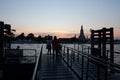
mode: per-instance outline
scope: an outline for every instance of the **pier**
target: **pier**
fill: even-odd
[[[5,22],[0,22],[0,38],[1,36],[0,42],[1,46],[0,47],[0,79],[5,80],[10,80],[8,79],[15,80],[120,80],[120,64],[117,63],[116,58],[114,55],[120,55],[120,52],[116,52],[114,51],[113,40],[113,28],[109,28],[109,29],[104,28],[100,30],[91,30],[91,46],[86,46],[82,44],[78,44],[78,46],[76,49],[75,47],[73,48],[67,46],[63,44],[61,44],[62,48],[59,52],[59,54],[58,55],[54,54],[55,55],[51,54],[51,55],[44,52],[44,47],[46,47],[42,45],[38,54],[37,53],[35,49],[12,49],[10,45],[11,45],[11,26],[7,24],[6,26],[4,23]],[[110,42],[110,50],[107,50],[106,47],[107,42]],[[7,36],[7,40],[5,37],[3,36]],[[5,45],[9,44],[8,45],[8,46]]]

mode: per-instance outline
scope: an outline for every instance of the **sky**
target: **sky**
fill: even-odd
[[[12,28],[17,30],[16,31],[15,34],[19,34],[23,32],[27,35],[29,33],[33,33],[37,36],[38,35],[44,36],[49,34],[49,35],[61,37],[71,37],[75,35],[75,34],[78,36],[80,32],[81,25],[83,25],[85,36],[89,36],[90,34],[90,29],[94,29],[95,30],[100,29],[104,27],[108,28],[113,27],[114,29],[114,34],[115,38],[119,38],[120,40],[120,0],[0,0],[0,21],[4,21],[5,24],[11,24]]]

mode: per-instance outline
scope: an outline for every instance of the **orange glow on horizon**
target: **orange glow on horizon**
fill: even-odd
[[[115,29],[114,31],[114,35],[115,39],[120,39],[120,27],[119,29]]]
[[[56,32],[45,32],[47,33],[43,32],[45,33],[41,32],[43,33],[39,32],[21,32],[19,31],[15,33],[16,36],[22,34],[20,33],[24,33],[26,37],[29,33],[33,33],[35,37],[38,37],[39,35],[43,37],[47,36],[48,35],[53,36],[57,36],[59,38],[70,38],[74,36],[75,35],[79,35],[79,33],[68,33]]]
[[[22,34],[20,33],[24,33],[26,37],[29,33],[33,33],[35,37],[38,37],[39,35],[43,37],[47,36],[48,35],[53,36],[57,36],[59,38],[70,38],[74,36],[75,34],[77,38],[78,37],[80,33],[78,32],[74,33],[64,32],[25,32],[21,31],[17,31],[14,33],[16,36]],[[120,29],[114,29],[114,38],[116,39],[120,39]],[[90,31],[88,31],[84,30],[85,35],[86,37],[90,37]]]

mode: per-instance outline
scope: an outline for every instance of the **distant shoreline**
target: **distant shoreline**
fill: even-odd
[[[13,42],[10,44],[45,44],[47,43],[43,43],[33,42]],[[91,44],[89,43],[60,43],[63,44]],[[113,44],[120,44],[120,42],[116,42]],[[106,43],[109,44],[111,43]]]

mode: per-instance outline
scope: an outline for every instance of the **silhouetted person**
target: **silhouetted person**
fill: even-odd
[[[57,57],[58,53],[58,48],[59,42],[56,36],[54,36],[54,38],[52,42],[53,52],[53,56],[54,54],[55,52]]]
[[[20,48],[20,46],[16,46],[18,47],[15,49],[19,50]]]
[[[50,36],[48,34],[47,41],[47,47],[48,51],[47,54],[49,54],[50,53],[51,55],[51,44],[52,42]]]
[[[16,52],[16,55],[20,56],[18,57],[23,56],[23,52],[20,48],[20,46],[17,46],[16,50],[15,54]]]

